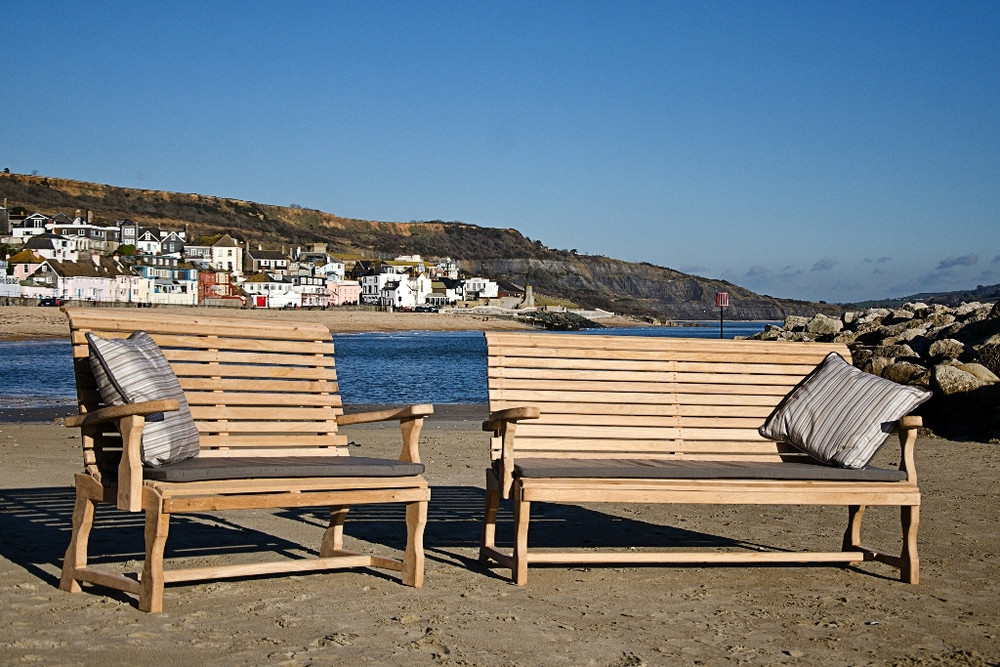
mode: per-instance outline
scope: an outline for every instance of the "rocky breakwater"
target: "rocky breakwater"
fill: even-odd
[[[919,409],[927,427],[943,438],[1000,442],[1000,304],[967,303],[956,307],[910,303],[894,310],[878,308],[846,312],[839,318],[820,314],[813,317],[789,316],[780,327],[772,325],[751,339],[840,342],[849,345],[855,367],[899,383],[931,388],[934,396]]]

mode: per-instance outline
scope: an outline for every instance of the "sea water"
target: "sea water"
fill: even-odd
[[[335,334],[336,365],[342,398],[347,405],[393,404],[483,404],[487,402],[485,339],[479,331],[407,331],[386,333]],[[27,341],[0,341],[0,408],[74,405],[75,395],[70,342],[66,339],[43,339]],[[719,338],[719,322],[703,322],[693,326],[612,328],[567,332],[563,335],[609,334],[614,335]],[[724,338],[752,335],[763,331],[768,322],[726,322],[723,329]]]

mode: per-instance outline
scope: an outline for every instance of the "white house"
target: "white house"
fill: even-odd
[[[75,239],[64,237],[47,232],[42,234],[31,236],[24,244],[24,248],[46,259],[52,259],[62,262],[77,262],[78,256],[77,243]]]
[[[184,258],[188,261],[200,261],[208,263],[212,268],[230,272],[237,280],[243,277],[243,265],[242,250],[239,243],[226,233],[208,245],[184,245]]]
[[[111,258],[103,258],[95,253],[89,261],[75,262],[61,262],[57,260],[48,259],[29,277],[30,285],[22,287],[22,296],[31,297],[53,296],[68,300],[91,302],[113,302],[118,300],[119,291],[126,285],[129,289],[138,288],[138,283],[123,276],[135,276],[129,267]]]
[[[265,273],[258,273],[246,279],[242,284],[242,289],[249,295],[249,305],[254,308],[292,308],[301,307],[302,303],[301,291],[296,288],[292,281],[280,276],[276,276]]]
[[[11,229],[12,235],[16,241],[24,242],[24,240],[32,236],[42,234],[46,232],[46,224],[51,219],[40,213],[36,212],[19,220],[15,219],[11,219]]]

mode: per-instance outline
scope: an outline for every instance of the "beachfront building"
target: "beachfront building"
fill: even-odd
[[[210,303],[220,300],[239,299],[238,288],[234,285],[231,272],[212,269],[206,264],[191,263],[197,270],[197,291],[199,304]]]
[[[499,294],[498,284],[494,281],[485,278],[477,277],[468,278],[463,281],[463,299],[469,301],[483,299],[497,298]]]
[[[8,260],[0,260],[0,298],[6,299],[20,297],[20,292],[19,279],[12,274],[7,273],[10,269]]]
[[[198,271],[193,264],[181,261],[178,257],[171,255],[142,254],[134,257],[133,269],[142,278],[140,300],[145,303],[171,305],[198,305]]]
[[[440,277],[432,282],[431,293],[426,296],[425,300],[425,304],[438,307],[445,306],[455,303],[462,300],[462,281],[447,277]]]
[[[262,272],[249,277],[241,284],[242,289],[249,296],[248,304],[254,308],[296,308],[301,306],[301,295],[292,282],[281,276],[272,275]]]
[[[333,306],[356,305],[360,303],[361,298],[361,286],[358,281],[338,280],[332,280],[327,276],[326,284],[328,293],[328,297],[327,306]]]
[[[204,262],[212,268],[230,272],[238,282],[243,276],[242,250],[239,243],[227,234],[199,240],[199,243],[184,246],[183,251],[184,259],[189,262]]]
[[[101,257],[95,253],[89,261],[63,262],[47,258],[22,285],[21,296],[29,298],[53,297],[84,302],[140,301],[141,297],[141,283],[129,267],[115,258]]]

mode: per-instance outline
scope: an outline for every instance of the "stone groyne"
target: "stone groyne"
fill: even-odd
[[[813,317],[789,316],[780,327],[772,325],[750,339],[840,342],[847,344],[852,354],[854,365],[862,370],[903,384],[918,385],[932,390],[934,396],[917,411],[925,419],[925,426],[941,437],[1000,443],[1000,304],[967,303],[954,307],[909,302],[898,309],[871,309],[847,312],[839,318],[820,314]]]

